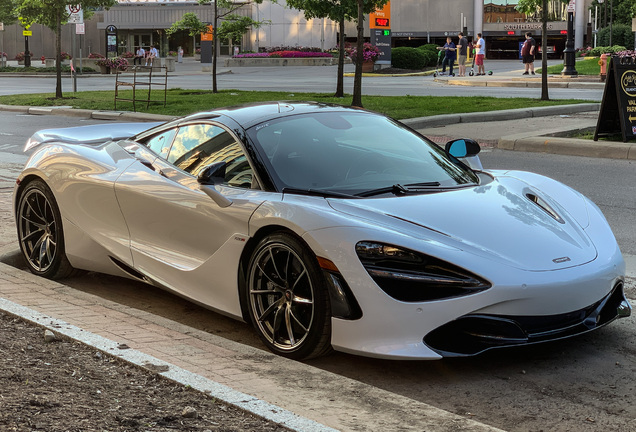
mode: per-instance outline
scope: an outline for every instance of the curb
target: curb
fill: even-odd
[[[484,87],[502,87],[525,88],[541,88],[542,84],[540,80],[524,80],[521,78],[510,78],[506,80],[484,80],[477,78],[474,80],[439,78],[435,78],[435,82],[443,83],[449,85]],[[605,82],[573,81],[549,80],[549,88],[590,89],[603,89],[605,86]]]
[[[529,137],[526,135],[512,135],[500,138],[497,148],[507,150],[530,152],[538,152],[574,156],[617,159],[636,160],[636,144],[604,141],[600,142],[584,139],[539,136]]]
[[[60,320],[47,316],[0,297],[0,309],[14,316],[22,318],[34,324],[98,350],[108,355],[113,356],[140,368],[153,372],[179,384],[190,387],[223,402],[297,432],[337,432],[337,430],[300,416],[282,408],[218,383],[154,357],[133,349],[119,350],[119,344],[111,340],[84,330]],[[166,372],[157,372],[167,367]]]
[[[105,120],[115,120],[124,119],[132,121],[145,121],[149,122],[156,121],[170,121],[179,117],[173,116],[138,112],[118,111],[96,111],[84,109],[76,109],[69,106],[51,107],[38,107],[11,105],[0,105],[0,111],[8,111],[19,112],[32,115],[55,115],[75,117],[90,119]]]
[[[562,105],[558,105],[545,107],[525,108],[501,111],[482,112],[458,114],[451,114],[423,117],[401,120],[401,123],[405,124],[414,129],[420,129],[451,124],[462,123],[483,122],[509,120],[567,114],[594,111],[600,111],[600,103],[582,103],[584,104]]]

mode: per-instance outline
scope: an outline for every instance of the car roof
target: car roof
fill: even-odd
[[[324,112],[334,112],[353,111],[366,113],[370,113],[370,111],[358,108],[341,106],[341,105],[312,102],[284,101],[275,101],[271,102],[264,102],[254,103],[222,108],[207,112],[201,112],[184,118],[182,121],[187,121],[199,119],[210,119],[221,116],[229,117],[246,129],[252,126],[266,121],[291,115]]]

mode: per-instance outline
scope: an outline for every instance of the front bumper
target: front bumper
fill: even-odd
[[[557,340],[589,332],[604,326],[618,318],[631,316],[631,307],[624,295],[622,280],[614,288],[605,298],[587,307],[569,313],[545,316],[516,316],[473,314],[463,316],[436,329],[424,337],[424,343],[430,348],[444,357],[458,357],[475,355],[491,349],[524,345]]]

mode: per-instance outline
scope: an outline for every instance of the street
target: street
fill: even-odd
[[[469,418],[510,431],[546,430],[559,431],[636,430],[633,375],[636,370],[636,332],[632,317],[618,322],[600,331],[564,341],[519,349],[496,351],[472,358],[424,362],[389,361],[364,358],[340,353],[307,362],[314,367],[417,401],[426,403]],[[494,149],[482,151],[481,158],[485,168],[530,170],[552,177],[575,188],[595,201],[606,215],[625,255],[636,255],[635,237],[636,183],[633,162],[623,160],[599,159],[528,153],[511,152]],[[249,325],[234,321],[141,283],[90,273],[64,282],[73,288],[259,349],[265,349]],[[57,116],[32,116],[0,111],[0,168],[8,166],[13,170],[27,158],[20,153],[23,143],[34,131],[43,128],[86,125],[97,122]],[[9,191],[10,173],[0,171],[0,180],[5,179],[1,190]],[[628,297],[635,299],[633,284],[628,284]],[[465,215],[470,218],[470,208]]]
[[[271,91],[331,93],[335,91],[337,66],[307,67],[284,66],[284,73],[277,67],[223,67],[221,59],[218,69],[217,82],[219,90],[228,90],[233,89],[247,91],[265,90]],[[522,88],[451,86],[437,82],[430,76],[365,76],[362,81],[363,94],[372,95],[399,96],[407,95],[418,96],[480,96],[540,98],[541,88]],[[186,63],[176,66],[176,71],[169,74],[168,88],[195,89],[212,90],[212,79],[210,73],[202,73],[200,64]],[[31,93],[55,93],[55,77],[3,77],[0,95]],[[603,93],[602,89],[560,88],[552,88],[549,95],[553,99],[580,99],[600,102]],[[114,90],[115,75],[86,75],[78,77],[77,91]],[[512,60],[489,60],[486,68],[493,71],[493,76],[511,73],[520,76],[523,69],[519,62]],[[63,76],[62,85],[65,96],[70,96],[73,89],[73,83],[71,77]],[[349,76],[344,79],[345,93],[352,94],[354,77]],[[345,66],[345,73],[353,73],[353,65],[349,64]],[[562,62],[558,60],[550,60],[549,65]],[[480,77],[473,77],[477,82]]]

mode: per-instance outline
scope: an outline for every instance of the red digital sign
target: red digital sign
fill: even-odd
[[[389,27],[389,19],[387,18],[380,18],[376,17],[375,20],[375,25],[378,27]]]
[[[567,30],[561,30],[560,33],[561,34],[567,35]]]
[[[510,35],[515,35],[515,31],[508,31],[507,34]]]

